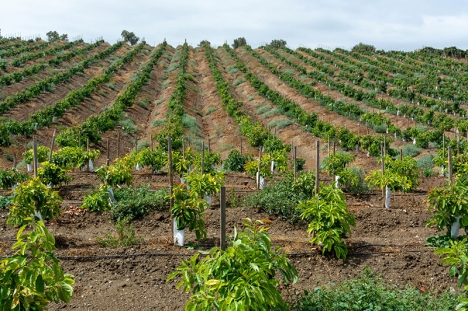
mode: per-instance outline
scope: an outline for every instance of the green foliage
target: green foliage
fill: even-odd
[[[133,226],[129,223],[131,219],[125,218],[120,220],[115,223],[115,228],[117,236],[111,233],[106,233],[103,238],[97,238],[98,243],[103,247],[121,247],[135,245],[140,244],[145,238],[136,238],[135,233]]]
[[[133,45],[137,44],[140,38],[136,36],[133,32],[130,32],[126,30],[123,30],[121,34],[122,37],[125,42],[127,42],[133,46]]]
[[[121,127],[124,133],[128,134],[132,134],[137,132],[137,128],[133,119],[128,118],[118,122],[118,123]]]
[[[415,159],[409,156],[405,157],[401,160],[397,159],[392,159],[390,156],[386,155],[385,160],[385,172],[383,175],[381,170],[372,171],[366,178],[370,186],[379,188],[380,189],[384,189],[386,185],[393,191],[411,191],[419,185],[419,173],[417,167],[417,163]]]
[[[216,172],[215,165],[219,165],[221,162],[221,158],[220,154],[215,152],[205,151],[204,154],[204,173],[208,173],[215,174]],[[194,163],[193,161],[195,171],[201,172],[202,157],[202,153],[198,151],[195,155]]]
[[[316,175],[315,171],[311,170],[308,171],[301,174],[297,177],[295,181],[292,182],[292,191],[295,193],[302,194],[308,199],[313,197],[315,193],[315,179]]]
[[[203,212],[209,207],[207,202],[196,193],[189,190],[183,185],[176,185],[173,189],[172,198],[174,203],[171,212],[171,216],[176,219],[177,230],[181,230],[188,227],[189,231],[195,231],[196,237],[197,239],[206,238],[207,232],[203,218]]]
[[[33,219],[24,218],[24,223],[34,223],[30,232],[26,233],[27,224],[23,225],[19,230],[17,236],[17,241],[11,248],[18,249],[13,256],[0,260],[0,304],[3,310],[47,310],[47,305],[51,302],[59,303],[61,301],[68,303],[73,295],[73,289],[74,279],[73,275],[63,273],[62,269],[59,264],[59,260],[54,256],[52,251],[55,250],[55,242],[54,238],[48,231],[42,221],[35,222]]]
[[[13,169],[9,169],[11,170],[0,170],[0,188],[6,190],[13,187],[16,184],[24,181],[27,180],[28,176],[27,174],[22,173],[17,170]]]
[[[426,225],[436,225],[437,230],[447,229],[447,234],[450,234],[451,225],[456,221],[455,216],[462,216],[460,222],[461,228],[468,228],[468,187],[465,181],[458,178],[454,182],[448,184],[440,188],[435,188],[430,190],[426,200],[429,204],[429,212],[433,212],[433,215]]]
[[[441,260],[442,264],[450,266],[449,272],[451,277],[454,277],[458,275],[458,285],[460,288],[464,286],[465,294],[468,288],[468,282],[467,278],[468,274],[468,248],[467,239],[465,238],[459,241],[450,241],[450,248],[438,248],[433,252],[441,257],[446,256]],[[460,302],[457,306],[455,310],[468,311],[468,298],[464,297],[460,298]]]
[[[435,311],[450,311],[455,309],[459,295],[446,291],[440,295],[433,295],[428,293],[424,293],[415,288],[408,286],[404,289],[400,289],[395,285],[391,285],[385,282],[381,277],[376,275],[367,268],[360,276],[353,280],[348,280],[338,285],[330,284],[330,287],[316,288],[313,292],[305,291],[298,300],[291,303],[291,310],[304,311],[357,311],[368,310],[391,311],[424,311],[428,310]]]
[[[168,281],[178,277],[182,278],[176,288],[182,287],[185,292],[193,292],[186,305],[186,310],[283,310],[288,309],[277,287],[281,284],[280,278],[275,278],[276,271],[280,271],[284,283],[295,283],[299,277],[297,271],[291,264],[285,255],[281,253],[279,247],[272,249],[270,238],[262,222],[258,221],[254,223],[249,220],[244,221],[245,231],[239,232],[235,231],[233,239],[225,251],[214,247],[206,257],[200,258],[198,253],[189,260],[184,262],[168,277]]]
[[[236,39],[235,38],[233,43],[232,45],[233,49],[236,49],[242,46],[248,45],[247,44],[246,39],[244,37],[240,37]]]
[[[109,201],[109,193],[107,185],[101,185],[97,190],[89,194],[85,195],[83,202],[80,208],[87,209],[92,212],[97,212],[106,211],[110,209],[111,205]]]
[[[269,45],[272,48],[277,49],[285,47],[287,44],[287,42],[285,40],[281,39],[275,39],[271,41]]]
[[[421,148],[420,148],[415,145],[411,144],[409,145],[405,145],[402,149],[402,154],[405,158],[407,156],[414,157],[420,154],[421,152]]]
[[[165,188],[151,192],[149,186],[150,185],[136,188],[128,188],[116,189],[114,192],[116,203],[112,206],[111,213],[112,220],[118,221],[126,218],[131,219],[137,219],[142,217],[154,210],[167,210],[169,207],[169,191]]]
[[[355,226],[355,220],[353,215],[348,212],[345,196],[340,189],[332,185],[320,187],[318,194],[306,201],[299,202],[297,208],[301,213],[301,218],[310,220],[307,231],[309,235],[312,235],[311,243],[319,245],[322,245],[322,253],[329,252],[334,252],[336,257],[345,259],[348,251],[345,243],[341,241],[347,234],[351,232],[351,226]]]
[[[100,181],[104,184],[112,187],[125,184],[127,185],[131,185],[133,181],[132,168],[136,165],[135,158],[134,154],[129,154],[124,157],[116,160],[114,165],[108,166],[104,165],[95,170]]]
[[[449,235],[445,234],[446,235],[441,235],[431,236],[427,238],[426,237],[426,242],[425,246],[436,248],[448,248],[451,246],[451,242],[456,241],[461,241],[467,237],[465,236],[459,236],[455,238],[453,238]]]
[[[53,152],[50,162],[64,169],[69,170],[73,168],[79,168],[84,166],[88,164],[89,160],[94,161],[98,158],[100,154],[100,150],[93,150],[85,151],[81,148],[77,147],[65,147]]]
[[[364,53],[372,53],[376,51],[376,48],[372,45],[361,43],[359,43],[353,47],[351,51],[353,52]]]
[[[218,110],[220,108],[218,107],[211,107],[209,108],[208,108],[205,114],[205,115],[209,115],[214,112]]]
[[[210,195],[218,193],[220,191],[220,187],[224,185],[225,178],[223,172],[204,173],[204,174],[193,171],[186,175],[185,176],[187,185],[190,187],[190,191],[194,194],[202,197],[206,194]]]
[[[346,165],[347,165],[355,160],[355,156],[352,155],[347,153],[343,153],[337,152],[336,154],[328,156],[323,160],[322,165],[323,169],[328,172],[331,176],[337,175],[341,176],[341,172],[345,169]]]
[[[351,179],[346,180],[346,177],[343,181],[340,177],[340,183],[344,184],[345,191],[351,193],[355,195],[359,195],[367,193],[369,193],[371,189],[369,187],[365,179],[365,174],[364,170],[360,167],[350,167],[349,170],[351,171],[353,176],[355,176],[355,180]]]
[[[433,160],[435,156],[433,154],[430,154],[426,155],[417,159],[417,165],[419,169],[431,169],[434,167]]]
[[[53,163],[47,161],[42,163],[40,168],[39,166],[37,175],[45,184],[53,186],[57,186],[63,183],[69,183],[72,179],[71,177],[66,175],[67,172],[68,171]]]
[[[0,196],[0,209],[5,209],[9,208],[12,204],[12,200],[13,196]]]
[[[39,146],[38,145],[37,150],[38,163],[40,163],[48,160],[48,157],[51,149],[45,146]],[[24,161],[28,164],[33,164],[34,157],[33,156],[33,149],[29,149],[29,150],[23,153]]]
[[[166,166],[168,159],[167,154],[161,149],[160,148],[152,150],[149,148],[143,148],[136,156],[136,157],[135,161],[140,165],[144,167],[151,167],[153,171],[158,170],[160,170],[162,167]]]
[[[57,192],[53,191],[44,184],[43,184],[39,178],[33,178],[22,183],[16,187],[12,201],[13,205],[10,210],[10,216],[7,220],[7,223],[15,226],[22,225],[32,222],[31,215],[34,215],[38,211],[44,219],[52,219],[61,214],[60,206],[62,201]]]
[[[291,223],[297,223],[300,219],[300,213],[296,208],[297,204],[302,200],[307,200],[310,196],[310,190],[307,185],[301,182],[311,178],[307,176],[301,179],[294,187],[294,180],[292,175],[282,177],[279,181],[270,183],[260,192],[246,196],[242,205],[259,209],[276,216]]]
[[[58,35],[60,34],[56,31],[50,31],[46,33],[47,38],[49,42],[57,41],[61,40],[64,41],[68,41],[68,35],[66,34]]]
[[[244,169],[244,165],[248,162],[252,160],[252,156],[248,155],[242,155],[237,149],[233,149],[229,154],[226,160],[224,161],[223,166],[223,170],[230,172],[241,172],[245,171]]]

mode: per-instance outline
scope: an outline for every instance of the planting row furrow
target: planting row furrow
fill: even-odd
[[[76,74],[84,73],[84,70],[116,50],[122,45],[122,43],[118,43],[104,51],[89,57],[65,71],[57,74],[53,76],[37,82],[25,89],[4,99],[4,101],[0,102],[0,115],[1,115],[18,105],[29,101],[46,91],[53,91],[55,85],[71,80]]]
[[[10,119],[4,119],[2,124],[0,124],[0,146],[6,146],[11,144],[10,135],[22,135],[29,136],[34,133],[38,129],[45,126],[49,126],[55,119],[61,117],[70,109],[77,106],[86,98],[90,96],[98,86],[109,81],[112,75],[120,68],[132,59],[135,52],[132,50],[119,60],[107,68],[101,76],[92,78],[83,86],[79,89],[69,92],[65,98],[52,105],[48,106],[29,115],[28,119],[24,121],[17,121]],[[95,56],[97,60],[106,58],[124,45],[121,41]]]
[[[97,115],[92,115],[84,122],[76,126],[70,127],[61,132],[57,136],[57,144],[61,146],[72,146],[85,145],[87,141],[97,144],[101,142],[102,134],[107,131],[113,129],[122,118],[125,108],[132,106],[138,93],[139,93],[142,87],[149,80],[152,69],[160,57],[164,52],[167,44],[165,41],[161,47],[154,51],[144,66],[131,78],[131,82],[123,92],[116,98],[111,107]],[[142,50],[147,42],[142,41],[134,50],[134,54],[128,56],[131,57]]]
[[[101,40],[94,43],[79,49],[73,50],[69,52],[55,57],[45,62],[38,64],[29,66],[24,68],[2,76],[0,78],[0,87],[10,85],[22,81],[24,78],[32,76],[42,71],[51,66],[58,66],[63,62],[69,60],[74,57],[78,55],[83,55],[104,43],[104,40]]]

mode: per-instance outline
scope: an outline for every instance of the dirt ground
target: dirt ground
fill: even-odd
[[[431,217],[425,205],[426,187],[443,182],[441,178],[424,179],[420,190],[411,194],[394,194],[392,209],[381,208],[381,194],[377,192],[359,198],[348,195],[347,200],[350,212],[356,216],[356,226],[346,241],[349,247],[349,254],[347,260],[337,260],[331,257],[321,255],[317,248],[309,243],[305,224],[292,225],[258,210],[243,206],[227,208],[227,221],[228,235],[232,235],[234,226],[242,228],[242,218],[268,220],[273,244],[283,249],[299,272],[299,280],[296,284],[284,287],[283,292],[287,299],[292,299],[304,290],[353,278],[361,274],[366,266],[383,277],[385,281],[403,287],[409,284],[423,291],[435,292],[456,287],[456,281],[448,277],[448,269],[440,264],[440,259],[424,246],[426,238],[437,233],[433,228],[426,228],[425,223]],[[109,213],[90,213],[76,208],[80,198],[97,181],[93,173],[75,173],[73,182],[59,193],[65,198],[62,214],[59,219],[47,223],[48,228],[55,235],[57,248],[56,255],[63,259],[62,266],[66,272],[75,275],[75,296],[68,305],[51,305],[51,310],[67,309],[86,310],[104,310],[129,308],[135,310],[182,310],[188,297],[175,288],[177,281],[166,282],[166,278],[180,263],[198,251],[172,245],[171,220],[168,211],[156,211],[133,223],[137,236],[144,237],[144,242],[138,246],[115,248],[102,248],[95,239],[113,230]],[[208,239],[197,242],[193,233],[186,232],[186,243],[199,245],[202,251],[219,244],[219,200],[215,199],[212,207],[205,214],[208,231]],[[227,174],[228,195],[234,191],[235,196],[241,197],[254,191],[254,181],[249,175],[239,174]],[[1,248],[8,254],[8,248],[13,242],[9,240],[15,237],[16,230],[6,225],[7,211],[0,210],[0,228]],[[156,187],[169,181],[166,175],[137,174],[135,178],[135,184],[149,183]]]

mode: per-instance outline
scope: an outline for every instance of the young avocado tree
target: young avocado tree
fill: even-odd
[[[461,240],[450,241],[450,247],[437,248],[434,253],[444,258],[441,259],[442,264],[450,266],[449,273],[450,277],[454,277],[458,276],[458,285],[460,288],[464,285],[464,292],[466,293],[468,290],[468,242],[466,237]],[[465,297],[460,298],[460,303],[457,305],[455,310],[464,311],[468,311],[468,299],[465,294]]]
[[[407,156],[402,158],[402,160],[397,159],[393,159],[387,155],[385,157],[385,169],[383,173],[382,170],[374,170],[365,178],[371,187],[376,187],[382,190],[385,189],[385,207],[390,208],[391,195],[392,191],[400,191],[407,192],[415,189],[419,184],[419,173],[416,160],[414,158]]]
[[[296,208],[301,212],[301,218],[310,222],[307,230],[309,235],[312,235],[311,243],[322,246],[322,253],[329,252],[334,252],[336,257],[345,259],[348,252],[346,244],[342,240],[347,234],[351,232],[351,226],[355,226],[355,220],[353,215],[348,211],[345,197],[341,189],[334,187],[335,185],[323,186],[319,189],[319,193],[306,201],[301,201]]]
[[[328,172],[330,176],[334,176],[335,182],[335,187],[338,188],[340,184],[357,184],[357,176],[346,166],[355,160],[355,156],[350,154],[344,153],[339,152],[329,156],[324,159],[322,163],[324,170]]]
[[[461,175],[455,179],[455,181],[440,188],[436,188],[429,190],[427,201],[429,204],[429,211],[433,213],[432,218],[428,221],[427,225],[436,225],[437,230],[441,231],[445,229],[447,230],[447,235],[449,235],[453,238],[457,238],[460,227],[466,230],[468,229],[468,189],[466,175]]]
[[[281,279],[285,284],[297,282],[298,276],[297,270],[291,264],[285,254],[281,253],[279,247],[271,248],[271,240],[264,225],[261,221],[252,222],[249,218],[244,221],[245,230],[240,232],[234,231],[234,237],[225,251],[219,248],[212,248],[209,254],[201,259],[197,254],[187,261],[183,261],[176,271],[170,274],[167,279],[167,282],[177,277],[181,278],[176,288],[182,287],[184,292],[192,292],[185,309],[205,311],[218,310],[288,310],[288,306],[282,297],[278,286],[282,283]],[[274,276],[280,270],[282,278]]]
[[[50,234],[42,221],[42,217],[53,218],[59,215],[61,199],[57,193],[46,187],[37,177],[19,185],[15,191],[9,218],[7,220],[8,225],[20,226],[17,236],[17,242],[11,247],[18,250],[11,256],[0,260],[0,304],[3,310],[47,310],[47,305],[51,302],[69,302],[73,295],[74,278],[72,274],[64,274],[58,260],[51,251],[55,250],[55,238]]]

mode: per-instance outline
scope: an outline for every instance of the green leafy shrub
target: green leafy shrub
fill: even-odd
[[[210,205],[196,193],[189,190],[183,185],[176,185],[173,189],[172,198],[174,203],[171,209],[171,216],[176,219],[177,230],[182,230],[187,228],[191,231],[195,231],[196,237],[197,239],[206,238],[207,232],[204,220],[204,212]]]
[[[366,269],[363,273],[354,280],[348,280],[338,285],[331,284],[329,287],[316,288],[313,292],[305,291],[300,298],[290,304],[290,309],[300,311],[356,311],[369,310],[392,311],[424,311],[428,310],[435,311],[449,311],[454,310],[458,300],[459,294],[451,293],[447,291],[439,295],[435,295],[428,293],[424,293],[415,288],[408,286],[404,289],[400,289],[395,285],[391,285],[387,283],[379,276]]]
[[[29,225],[23,225],[19,230],[17,236],[17,242],[13,245],[17,250],[13,256],[0,260],[0,304],[3,310],[47,310],[47,305],[52,302],[57,303],[61,301],[68,303],[71,299],[73,295],[73,289],[74,279],[73,275],[65,274],[59,264],[60,261],[52,254],[55,249],[55,242],[54,238],[47,230],[42,221],[36,221],[30,232],[26,233],[25,230]]]
[[[214,247],[206,257],[199,258],[199,254],[194,255],[191,259],[182,263],[167,279],[169,281],[177,277],[182,278],[176,288],[183,287],[184,292],[193,292],[186,305],[186,310],[193,310],[210,311],[215,309],[220,310],[288,310],[287,306],[282,297],[278,286],[282,283],[279,278],[275,278],[277,271],[281,271],[281,275],[284,283],[295,283],[299,277],[297,271],[291,264],[286,255],[281,253],[279,247],[272,249],[270,238],[260,220],[255,223],[249,220],[244,221],[245,231],[239,232],[235,231],[233,239],[226,251]]]
[[[140,244],[145,238],[137,238],[135,234],[135,230],[127,217],[116,222],[115,225],[117,236],[111,233],[106,233],[103,238],[97,238],[98,243],[103,247],[119,247],[135,245]]]
[[[422,149],[417,146],[412,144],[409,145],[405,145],[402,149],[402,154],[403,156],[407,156],[414,157],[420,154]]]
[[[134,188],[124,188],[115,190],[114,194],[116,201],[111,211],[111,216],[113,220],[118,221],[126,218],[131,219],[135,219],[143,217],[153,210],[167,210],[169,207],[169,192],[167,188],[155,191],[150,191],[149,185],[144,187]]]
[[[447,234],[449,235],[451,230],[451,225],[456,221],[455,216],[462,216],[460,223],[460,228],[468,229],[468,187],[464,179],[457,178],[454,182],[446,185],[440,188],[434,188],[429,191],[426,201],[429,203],[429,212],[433,212],[433,215],[426,225],[436,225],[437,231],[447,230]]]
[[[345,191],[355,195],[359,195],[363,194],[368,193],[372,190],[371,189],[368,185],[365,179],[366,175],[365,176],[365,171],[360,167],[354,167],[354,166],[349,168],[353,175],[356,179],[354,181],[351,179],[345,180],[343,184],[344,185],[344,189]],[[342,181],[344,180],[339,180]]]
[[[6,190],[12,187],[16,184],[24,181],[28,179],[28,175],[20,172],[14,169],[10,169],[12,170],[0,170],[0,188]]]
[[[44,219],[52,219],[60,215],[60,207],[62,200],[58,193],[49,188],[38,178],[33,178],[19,184],[15,189],[12,203],[13,205],[10,210],[10,215],[6,222],[14,226],[21,225],[35,221],[31,217],[31,215],[35,215],[36,212],[40,213]]]
[[[466,296],[466,292],[468,289],[468,278],[467,280],[468,272],[468,243],[466,237],[461,240],[450,241],[450,248],[438,248],[433,252],[444,258],[441,260],[442,264],[450,266],[449,273],[451,277],[458,277],[458,285],[460,288],[464,286],[465,295],[459,298],[460,303],[457,305],[455,310],[466,311],[468,310],[468,299]]]
[[[296,208],[301,212],[301,218],[309,220],[309,223],[307,231],[309,235],[312,235],[311,243],[319,245],[322,245],[322,253],[329,252],[334,252],[336,257],[345,259],[347,255],[347,247],[345,243],[341,241],[347,234],[351,232],[351,226],[355,226],[355,220],[353,215],[348,212],[345,196],[339,188],[335,188],[333,185],[323,186],[319,189],[319,193],[307,201],[300,201]]]
[[[10,196],[0,196],[0,209],[5,209],[9,208],[12,204],[12,200],[13,196],[12,195]]]
[[[89,194],[84,196],[83,202],[81,206],[82,209],[88,209],[89,211],[96,212],[106,211],[110,209],[111,205],[109,201],[109,192],[107,186],[101,185],[97,190]]]
[[[42,166],[38,168],[37,176],[46,184],[53,186],[57,186],[63,183],[68,183],[73,179],[65,174],[68,172],[64,169],[53,163],[47,161],[40,164]]]
[[[292,175],[282,177],[279,181],[270,183],[264,187],[262,191],[246,196],[243,201],[243,206],[246,206],[259,209],[276,216],[291,223],[297,223],[300,219],[300,213],[296,208],[299,201],[307,199],[310,192],[307,187],[301,186],[296,186],[295,190],[293,190],[293,184],[294,180]],[[301,190],[305,188],[305,192]]]
[[[430,154],[426,155],[417,159],[417,165],[419,169],[432,169],[434,166],[433,160],[435,156],[433,154]]]
[[[233,172],[241,172],[245,171],[244,168],[245,163],[246,163],[252,160],[252,156],[246,155],[242,155],[238,150],[234,149],[229,154],[227,158],[224,162],[223,165],[223,169],[224,171]]]
[[[49,157],[50,150],[48,147],[44,146],[39,146],[38,145],[37,150],[38,163],[44,162],[44,161],[48,160],[48,155]],[[33,158],[33,149],[29,149],[29,150],[23,153],[24,161],[28,164],[32,164],[34,159]]]

